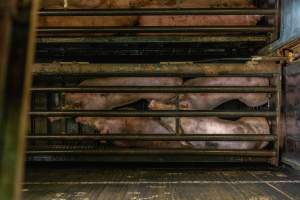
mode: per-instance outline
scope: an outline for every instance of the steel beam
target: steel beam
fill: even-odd
[[[276,92],[276,88],[274,87],[218,87],[184,86],[156,86],[158,87],[150,86],[109,86],[105,87],[99,86],[93,87],[44,87],[46,88],[38,87],[32,88],[30,92],[57,92],[80,93],[271,93]]]
[[[128,133],[125,135],[112,134],[110,135],[93,135],[89,134],[83,135],[58,135],[60,134],[54,135],[31,135],[27,136],[27,139],[32,140],[127,140],[150,141],[271,141],[276,141],[277,137],[273,135],[241,134],[184,134],[180,136],[176,135],[168,134],[132,134]]]
[[[27,153],[29,155],[100,155],[112,155],[110,156],[117,155],[145,155],[143,156],[152,155],[193,155],[222,156],[242,156],[265,157],[272,157],[276,155],[276,152],[272,151],[262,150],[213,150],[189,149],[118,149],[101,149],[99,150],[28,150]]]
[[[167,27],[146,26],[141,27],[83,27],[39,27],[37,31],[39,35],[48,34],[72,34],[77,33],[81,34],[96,33],[194,33],[213,32],[217,33],[232,32],[243,32],[266,33],[275,31],[275,27],[267,26],[240,26],[212,27],[214,26],[208,27],[198,27],[188,26],[184,27],[174,26]]]
[[[176,8],[174,9],[170,8],[164,9],[166,8],[158,8],[154,9],[83,9],[85,10],[79,9],[55,9],[41,10],[39,13],[40,16],[129,16],[152,15],[273,15],[277,14],[278,10],[276,9],[254,9],[256,8],[250,9],[223,9],[201,8],[179,8],[181,9]]]
[[[277,112],[267,111],[266,112],[260,111],[221,111],[197,111],[193,110],[189,111],[188,110],[176,111],[137,111],[131,111],[123,110],[115,111],[109,110],[89,111],[79,110],[77,111],[33,111],[29,113],[29,115],[37,117],[75,117],[79,116],[86,117],[276,117]]]

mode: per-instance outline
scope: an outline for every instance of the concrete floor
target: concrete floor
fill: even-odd
[[[295,171],[286,167],[274,168],[252,164],[251,167],[239,166],[205,166],[201,165],[195,166],[157,165],[155,166],[127,164],[102,165],[98,163],[86,165],[81,164],[65,165],[44,164],[31,166],[27,167],[26,179],[23,188],[23,199],[26,200],[130,200],[296,200],[300,199],[300,171]]]

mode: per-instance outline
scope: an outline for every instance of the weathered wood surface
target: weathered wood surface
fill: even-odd
[[[92,167],[88,167],[84,165],[74,167],[66,166],[59,169],[59,165],[44,167],[29,167],[25,183],[23,186],[24,200],[52,200],[57,199],[92,200],[96,199],[115,200],[189,200],[260,200],[295,200],[300,199],[300,173],[293,171],[283,169],[277,170],[266,168],[258,170],[243,169],[232,167],[216,169],[195,167],[179,167],[157,168],[126,167],[120,168],[96,164]]]

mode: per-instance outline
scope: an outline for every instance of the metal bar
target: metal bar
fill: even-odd
[[[233,76],[242,76],[249,75],[257,77],[258,76],[267,76],[280,73],[280,67],[272,62],[265,62],[260,64],[258,60],[253,63],[249,62],[242,64],[232,63],[228,64],[222,63],[194,63],[188,62],[178,63],[134,64],[94,64],[73,62],[69,63],[43,63],[35,64],[33,68],[33,75],[52,75],[57,76],[61,75],[68,76],[90,76],[94,77],[113,76],[178,76],[189,76],[193,77],[206,76],[220,76],[224,75]]]
[[[14,200],[21,199],[21,190],[23,177],[25,148],[25,141],[27,121],[29,106],[31,79],[32,74],[31,69],[33,62],[35,42],[35,24],[37,15],[38,1],[32,1],[28,0],[24,1],[18,0],[13,1],[8,0],[0,2],[0,22],[5,15],[6,24],[1,31],[0,35],[5,34],[11,35],[5,38],[9,41],[4,41],[3,45],[7,45],[6,54],[5,65],[0,67],[6,67],[0,84],[5,81],[4,87],[1,87],[1,91],[6,95],[0,96],[1,102],[3,109],[1,109],[0,132],[1,143],[0,152],[1,156],[0,165],[0,192],[1,200]]]
[[[249,9],[223,9],[201,8],[158,8],[154,9],[86,9],[82,10],[76,9],[71,9],[65,10],[61,9],[57,9],[41,10],[39,13],[40,16],[128,16],[151,15],[273,15],[277,14],[278,10],[276,9],[255,9],[257,8]]]
[[[264,26],[260,27],[256,26],[243,26],[237,27],[239,26],[215,27],[202,27],[188,26],[184,27],[174,26],[169,26],[161,27],[151,26],[147,27],[145,26],[143,27],[83,27],[54,27],[48,28],[50,27],[39,27],[37,31],[39,35],[44,34],[58,34],[81,33],[192,33],[215,32],[250,32],[263,33],[276,31],[274,27]]]
[[[8,11],[7,13],[7,9],[10,10],[14,5],[7,0],[3,2],[3,3],[0,7],[0,14],[1,12],[0,21],[0,28],[1,32],[0,37],[0,124],[1,126],[1,122],[4,117],[4,111],[3,113],[4,107],[5,94],[6,80],[6,75],[8,67],[8,60],[10,48],[11,37],[11,33],[12,19]],[[0,134],[0,178],[2,174],[1,165],[2,157],[4,156],[3,152],[4,140],[4,134]]]
[[[180,121],[180,117],[176,117],[175,120],[176,125],[175,129],[175,133],[178,135],[182,134],[181,133]],[[177,112],[180,111],[180,98],[178,92],[176,95],[176,110]]]
[[[90,135],[92,134],[86,135],[61,135],[31,135],[27,136],[27,139],[32,140],[128,140],[151,141],[268,141],[272,142],[277,140],[277,137],[274,135],[268,135],[246,134],[248,135],[242,134],[230,134],[226,135],[222,134],[185,134],[180,136],[176,135],[167,134],[132,134],[120,135],[116,134],[106,135]]]
[[[275,16],[275,24],[276,30],[272,39],[273,41],[273,42],[279,38],[280,38],[281,22],[281,0],[276,0],[276,4],[275,9],[277,10],[276,12],[277,14]]]
[[[224,156],[244,156],[265,157],[273,157],[277,153],[273,151],[254,151],[246,150],[248,151],[242,150],[217,150],[183,149],[128,149],[120,149],[122,150],[114,149],[102,149],[100,150],[28,150],[27,153],[29,155],[78,155],[82,154],[85,155],[175,155],[173,154],[180,155],[193,155]]]
[[[231,117],[235,116],[246,117],[276,117],[276,112],[269,111],[265,112],[258,112],[250,111],[246,112],[240,111],[196,111],[193,110],[189,111],[129,111],[125,110],[119,111],[106,110],[104,111],[54,111],[50,112],[46,111],[35,111],[28,113],[32,116],[47,117],[51,116],[54,117],[74,117],[78,116],[87,117],[216,117],[214,116],[223,117]]]
[[[224,36],[196,36],[188,35],[180,36],[172,35],[164,36],[166,35],[152,36],[121,36],[92,36],[80,37],[76,36],[62,37],[55,37],[52,35],[48,37],[46,36],[42,36],[37,39],[37,44],[60,43],[183,43],[206,42],[214,42],[212,43],[221,42],[265,42],[270,41],[268,37],[264,35],[247,35],[233,36],[235,35],[229,36],[230,35]]]
[[[221,164],[228,163],[249,163],[268,162],[270,158],[268,157],[232,156],[216,156],[182,155],[175,155],[177,154],[169,155],[136,155],[138,156],[132,155],[113,155],[115,156],[108,155],[104,155],[100,156],[96,155],[71,155],[65,156],[64,154],[56,155],[45,155],[42,154],[38,155],[27,155],[27,162],[52,162],[50,163],[63,161],[66,162],[79,162],[77,161],[84,162],[107,162],[111,163],[113,162],[120,163],[120,161],[128,163],[132,162],[137,163],[187,163],[191,164],[200,163],[217,163]]]
[[[274,87],[218,87],[184,86],[104,86],[106,87],[100,86],[93,87],[61,87],[63,88],[55,87],[46,87],[44,88],[40,87],[32,88],[30,92],[59,92],[80,93],[204,93],[261,93],[269,93],[276,92],[276,88]]]
[[[279,161],[281,145],[283,136],[282,134],[281,123],[281,112],[282,94],[282,77],[280,74],[275,77],[276,85],[276,86],[278,90],[276,94],[276,122],[275,133],[278,139],[275,143],[274,145],[274,149],[276,153],[276,155],[271,161],[272,164],[276,166],[280,165],[279,164]]]

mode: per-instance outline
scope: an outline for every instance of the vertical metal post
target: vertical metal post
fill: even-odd
[[[180,131],[180,125],[181,127],[180,122],[180,117],[176,117],[175,120],[175,129],[176,129],[175,131],[176,135],[180,135],[181,134]],[[177,93],[176,96],[176,111],[180,111],[180,102],[179,95],[181,95]]]
[[[5,93],[4,94],[5,83],[5,79],[7,67],[8,53],[10,45],[11,27],[11,22],[10,13],[14,12],[13,11],[14,6],[15,8],[14,2],[8,0],[6,1],[1,1],[0,4],[0,31],[1,29],[0,38],[0,122],[2,121],[3,117],[3,111],[4,105],[3,105]],[[0,133],[0,160],[2,159],[3,151],[3,134]],[[1,176],[1,166],[0,164],[0,178]]]
[[[274,24],[276,29],[275,33],[272,33],[272,42],[277,41],[275,40],[279,39],[280,35],[281,23],[281,2],[280,0],[276,0],[275,5],[275,9],[277,10],[277,14],[276,12],[274,23],[276,24]]]
[[[277,90],[276,95],[276,123],[274,133],[275,133],[277,137],[277,141],[274,143],[274,147],[276,152],[276,155],[273,159],[272,157],[271,163],[272,165],[277,166],[279,165],[280,151],[280,145],[282,138],[281,119],[281,113],[282,95],[282,77],[281,68],[279,65],[280,71],[280,73],[276,75],[275,76],[275,82]]]
[[[29,106],[31,79],[31,67],[33,63],[35,41],[35,27],[38,5],[38,0],[5,0],[0,2],[1,11],[0,15],[1,21],[1,27],[4,27],[0,34],[1,40],[5,38],[5,44],[1,44],[1,57],[5,59],[1,61],[1,72],[6,72],[1,75],[0,85],[1,89],[1,108],[0,135],[1,139],[0,182],[0,200],[11,200],[20,199],[21,184],[23,171],[23,158],[25,154],[25,141],[28,110]]]

